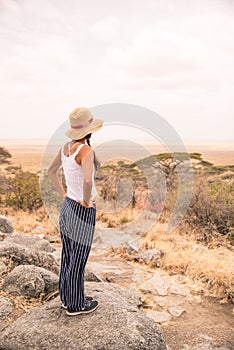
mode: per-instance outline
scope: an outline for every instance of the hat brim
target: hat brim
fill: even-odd
[[[81,139],[90,133],[96,132],[96,131],[100,130],[103,125],[103,120],[99,119],[93,119],[92,123],[91,123],[87,126],[80,129],[74,129],[70,127],[66,132],[65,135],[72,139],[77,139],[75,140]]]

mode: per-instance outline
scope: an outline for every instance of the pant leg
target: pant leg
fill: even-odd
[[[68,198],[66,209],[63,214],[61,220],[61,227],[63,246],[62,261],[61,259],[60,290],[61,299],[69,309],[78,310],[84,307],[85,303],[84,286],[84,271],[91,248],[96,220],[96,208],[85,208],[79,203]]]
[[[61,300],[64,305],[67,305],[67,286],[66,277],[67,271],[70,261],[71,243],[69,239],[68,240],[68,236],[66,228],[66,224],[67,218],[66,220],[67,204],[65,200],[61,208],[59,221],[60,231],[60,235],[62,243],[61,262],[60,268],[59,283],[59,291]]]

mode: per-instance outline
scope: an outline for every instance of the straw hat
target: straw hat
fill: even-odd
[[[77,108],[71,112],[69,116],[70,122],[70,127],[65,134],[70,138],[77,140],[82,138],[86,136],[87,134],[92,133],[97,131],[101,128],[103,124],[103,120],[94,118],[89,109],[85,107],[80,107],[82,108]]]

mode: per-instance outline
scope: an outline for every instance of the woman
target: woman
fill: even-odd
[[[62,303],[62,307],[66,308],[66,313],[71,316],[85,313],[89,313],[95,310],[98,306],[98,302],[90,296],[85,296],[84,291],[84,271],[91,247],[96,221],[96,211],[95,196],[97,194],[94,181],[94,174],[99,164],[94,152],[90,145],[90,138],[92,133],[97,131],[103,126],[103,120],[98,119],[94,119],[91,113],[85,106],[74,110],[69,116],[70,122],[70,127],[66,134],[71,140],[62,147],[48,169],[48,174],[52,182],[61,195],[65,198],[61,209],[59,221],[62,246],[61,267],[59,281],[59,290]],[[66,192],[57,174],[57,171],[61,165],[62,165],[66,182]]]

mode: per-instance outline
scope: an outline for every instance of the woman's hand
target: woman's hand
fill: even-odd
[[[78,202],[83,206],[87,208],[92,208],[95,203],[95,201],[94,200],[90,200],[90,205],[88,205],[85,201],[81,200],[77,200],[77,202]]]

